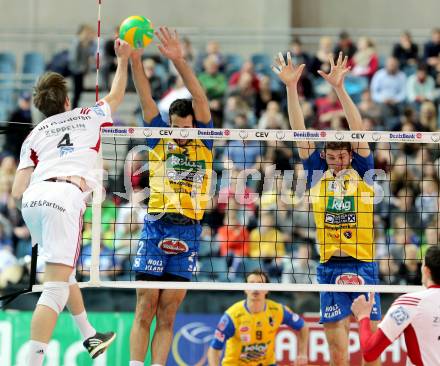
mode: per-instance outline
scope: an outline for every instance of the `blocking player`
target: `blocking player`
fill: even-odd
[[[36,84],[34,95],[34,104],[47,118],[36,126],[24,142],[21,151],[20,159],[11,194],[18,203],[22,200],[22,214],[31,234],[33,245],[38,244],[41,257],[46,261],[43,290],[33,315],[31,326],[31,335],[28,365],[41,366],[54,328],[59,314],[67,304],[85,340],[84,345],[93,359],[106,350],[115,337],[113,332],[104,334],[98,333],[88,322],[80,290],[75,280],[75,268],[80,249],[82,226],[82,218],[85,207],[85,200],[96,184],[96,180],[93,172],[96,168],[100,137],[100,127],[112,124],[111,113],[115,111],[122,101],[125,91],[127,76],[128,59],[131,53],[131,47],[125,42],[117,40],[115,44],[118,66],[110,93],[93,107],[71,109],[66,80],[59,74],[50,72],[43,75]]]
[[[368,171],[374,168],[373,157],[367,142],[327,142],[323,151],[319,151],[312,141],[301,141],[297,144],[304,168],[308,175],[307,182],[313,207],[320,255],[320,264],[318,268],[318,282],[322,284],[378,284],[378,267],[374,260],[373,215],[373,183]],[[331,365],[348,366],[349,324],[351,312],[351,304],[358,294],[346,293],[320,292],[321,317],[330,351]],[[359,111],[344,88],[344,77],[349,71],[347,64],[348,59],[340,53],[336,65],[331,55],[329,59],[332,70],[327,74],[322,71],[318,72],[334,89],[342,105],[350,130],[361,131],[365,130]],[[274,70],[287,87],[289,118],[293,130],[306,130],[297,92],[297,82],[305,65],[294,66],[288,53],[287,64],[280,53],[278,63]],[[381,318],[380,300],[377,293],[370,317],[374,327]]]
[[[352,310],[360,325],[359,329],[360,335],[361,348],[365,361],[372,361],[377,359],[388,346],[403,333],[407,350],[407,354],[411,365],[421,366],[426,365],[438,365],[440,361],[440,349],[439,345],[440,337],[440,247],[432,246],[427,250],[422,268],[422,282],[426,289],[422,291],[403,295],[396,299],[379,325],[377,331],[372,332],[370,322],[369,315],[373,306],[373,296],[369,296],[368,302],[364,295],[360,295],[352,304]]]
[[[159,139],[146,139],[149,149],[150,195],[148,211],[133,268],[136,272],[136,279],[144,281],[190,281],[195,266],[201,231],[200,223],[207,201],[201,198],[208,193],[212,168],[212,140],[195,139],[191,140],[170,136]],[[186,294],[186,290],[160,289],[138,289],[136,311],[130,337],[130,366],[143,366],[149,342],[151,321],[156,315],[156,327],[152,343],[152,364],[158,366],[166,363],[172,338],[174,320],[179,307]],[[156,34],[160,42],[159,51],[173,63],[191,94],[192,100],[178,99],[171,104],[169,111],[171,127],[188,128],[194,127],[203,128],[213,126],[207,98],[195,75],[185,60],[181,44],[176,32],[162,27]],[[134,52],[131,58],[131,62],[135,85],[140,99],[145,125],[153,127],[169,127],[161,118],[158,109],[152,97],[150,85],[142,67],[140,52]]]
[[[295,362],[296,366],[307,364],[308,328],[303,319],[286,306],[271,300],[266,299],[267,291],[247,290],[246,295],[246,300],[240,301],[230,307],[225,313],[218,324],[213,340],[208,351],[209,366],[216,366],[220,365],[222,351],[226,344],[225,353],[221,365],[226,366],[260,366],[267,365],[272,366],[276,365],[275,354],[275,339],[278,328],[284,324],[298,331],[298,354]],[[257,270],[247,276],[247,283],[269,283],[268,277],[265,273]]]

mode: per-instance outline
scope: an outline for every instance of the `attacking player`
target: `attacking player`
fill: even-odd
[[[84,345],[93,359],[104,352],[115,338],[115,333],[98,334],[88,321],[80,291],[75,278],[75,268],[80,249],[82,229],[82,220],[86,199],[97,183],[93,171],[96,169],[101,126],[112,125],[111,113],[115,111],[122,101],[126,88],[128,60],[131,53],[131,47],[125,42],[117,40],[115,44],[118,66],[110,93],[93,107],[71,109],[66,80],[59,74],[50,72],[43,75],[36,84],[34,95],[34,105],[47,117],[34,128],[23,144],[19,163],[12,190],[12,195],[19,205],[22,198],[22,211],[25,222],[30,231],[33,245],[38,244],[39,254],[45,261],[45,269],[43,290],[33,315],[31,326],[31,336],[28,365],[41,366],[54,328],[59,314],[67,304],[85,340]]]
[[[147,139],[149,150],[150,193],[148,211],[133,268],[136,272],[136,280],[147,281],[190,281],[195,268],[201,230],[200,222],[207,202],[204,198],[208,193],[212,168],[212,140],[190,139],[180,139],[170,135],[161,139]],[[152,364],[157,366],[166,364],[173,333],[173,326],[176,313],[186,294],[186,290],[160,289],[138,289],[136,311],[130,337],[130,366],[143,366],[149,342],[151,322],[156,315],[156,326],[152,344]],[[155,33],[160,42],[158,46],[160,52],[166,57],[171,60],[192,96],[192,100],[178,99],[171,104],[169,111],[171,127],[188,128],[213,128],[207,97],[189,65],[185,61],[181,43],[175,31],[170,31],[165,27]],[[158,109],[152,97],[150,85],[142,67],[141,52],[133,52],[131,59],[135,85],[140,99],[145,125],[153,127],[169,127],[161,118]]]
[[[359,330],[360,334],[361,349],[365,360],[370,361],[377,359],[386,348],[403,333],[409,360],[408,365],[422,366],[439,365],[440,359],[440,247],[436,246],[427,250],[422,268],[422,282],[426,289],[422,291],[403,295],[396,299],[379,325],[377,331],[372,332],[370,322],[369,315],[374,304],[372,295],[367,302],[365,295],[361,295],[352,303],[352,310],[360,324]]]
[[[322,284],[378,284],[378,267],[374,260],[373,215],[373,183],[371,177],[367,172],[374,167],[373,157],[367,142],[327,142],[323,151],[319,151],[313,142],[300,140],[297,144],[304,168],[308,175],[307,182],[313,207],[320,255],[320,264],[318,268],[318,282]],[[320,292],[321,317],[330,351],[331,365],[348,366],[349,324],[351,312],[351,304],[358,294],[348,293]],[[347,58],[340,53],[336,65],[331,55],[329,59],[332,70],[327,74],[322,71],[318,72],[334,89],[342,105],[350,130],[361,131],[365,130],[359,111],[344,88],[344,79],[349,70],[347,66]],[[297,92],[297,84],[305,65],[294,66],[288,53],[286,62],[280,53],[278,63],[274,70],[287,87],[289,118],[293,130],[306,130]],[[381,318],[380,300],[377,293],[370,317],[375,327]]]
[[[285,305],[266,299],[267,291],[247,290],[246,295],[246,300],[240,301],[230,307],[225,313],[218,324],[213,340],[208,351],[209,366],[220,366],[222,351],[226,344],[226,350],[221,365],[226,366],[276,366],[275,353],[275,339],[279,326],[284,324],[298,331],[298,354],[294,366],[306,365],[308,360],[307,354],[308,338],[308,328],[304,320]],[[247,283],[269,283],[268,277],[265,273],[257,270],[247,275]]]

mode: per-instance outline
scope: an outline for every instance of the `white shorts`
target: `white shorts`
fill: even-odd
[[[50,263],[57,263],[75,267],[80,251],[80,247],[82,232],[83,215],[85,208],[85,194],[77,187],[71,183],[57,182],[40,182],[32,185],[24,192],[22,203],[22,212],[24,220],[30,232],[32,239],[32,245],[38,244],[39,252],[39,257]]]

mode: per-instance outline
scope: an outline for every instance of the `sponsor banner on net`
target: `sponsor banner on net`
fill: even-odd
[[[440,133],[409,132],[369,131],[345,131],[329,130],[325,131],[317,130],[271,130],[239,129],[177,128],[143,127],[108,127],[102,129],[102,133],[111,137],[152,138],[161,138],[168,137],[175,138],[215,140],[219,139],[232,140],[296,141],[345,141],[350,142],[363,141],[372,143],[377,142],[388,142],[429,143],[436,143],[440,142]]]

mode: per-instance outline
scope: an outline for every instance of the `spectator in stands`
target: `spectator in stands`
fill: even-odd
[[[357,46],[357,50],[353,57],[353,63],[352,74],[356,76],[361,76],[366,77],[370,80],[378,69],[379,65],[379,58],[375,48],[374,42],[370,38],[366,37],[361,37],[358,41]]]
[[[229,168],[231,162],[233,167],[239,170],[248,169],[259,169],[260,158],[263,152],[259,141],[248,140],[244,139],[245,140],[229,140],[226,145],[226,150],[225,148],[223,159]],[[235,124],[234,128],[241,129],[248,128],[247,118],[246,115],[238,115],[235,119]]]
[[[219,58],[215,54],[211,54],[204,60],[204,72],[200,73],[198,76],[200,83],[205,91],[209,101],[211,110],[213,113],[213,117],[215,126],[219,127],[219,120],[221,117],[220,113],[221,113],[223,106],[222,101],[227,89],[227,81],[225,75],[220,70]]]
[[[247,72],[241,73],[238,81],[236,85],[229,88],[228,95],[240,95],[246,102],[251,108],[254,108],[256,95],[256,91],[253,85],[253,77],[251,73]]]
[[[239,174],[243,171],[232,166],[232,164],[225,164],[225,172],[230,176],[222,176],[222,185],[219,190],[216,208],[221,215],[225,214],[230,208],[234,208],[236,203],[238,204],[237,208],[243,216],[238,217],[240,223],[243,224],[247,223],[251,217],[255,216],[256,207],[255,202],[257,197],[255,191],[248,186],[244,175]],[[225,185],[223,182],[224,179]]]
[[[229,79],[228,83],[230,87],[235,87],[239,82],[242,74],[250,74],[252,78],[251,81],[251,86],[256,94],[259,90],[259,79],[256,73],[255,72],[253,62],[249,60],[244,62],[240,70],[236,72],[233,73]]]
[[[395,259],[390,256],[383,257],[379,261],[379,279],[381,284],[388,285],[396,285],[400,284],[399,268],[399,264],[397,263]]]
[[[266,75],[261,75],[259,85],[259,90],[255,97],[255,104],[254,108],[256,117],[259,118],[263,112],[267,107],[268,103],[271,101],[281,102],[281,96],[278,91],[272,90],[270,77]]]
[[[414,104],[418,108],[420,108],[421,104],[426,101],[431,101],[434,99],[435,83],[433,77],[428,74],[428,69],[427,65],[423,63],[419,63],[417,67],[417,72],[414,74],[408,77],[407,84],[407,98],[409,102]]]
[[[266,109],[263,113],[258,121],[258,129],[287,129],[287,122],[284,116],[281,112],[280,106],[277,101],[269,101]]]
[[[429,101],[426,101],[421,104],[420,109],[419,115],[420,123],[426,131],[434,132],[435,131],[439,128],[438,124],[437,111],[435,106],[433,102]]]
[[[84,78],[88,71],[95,51],[94,40],[96,35],[92,26],[83,23],[79,28],[76,37],[73,42],[69,52],[69,68],[72,75],[73,87],[72,109],[78,107],[81,95],[84,89]]]
[[[330,71],[330,65],[328,55],[332,54],[333,42],[331,37],[324,36],[320,38],[319,47],[310,64],[309,69],[310,73],[315,77],[319,77],[318,70],[321,70],[327,73]]]
[[[373,121],[374,125],[378,130],[382,130],[382,110],[380,106],[372,100],[370,89],[366,89],[361,96],[361,100],[358,106],[360,112],[363,118],[367,118]]]
[[[299,37],[294,37],[291,43],[289,50],[291,54],[293,64],[305,64],[307,68],[310,64],[311,59],[307,52],[304,51],[302,42]]]
[[[382,107],[385,125],[386,129],[390,129],[391,125],[395,123],[395,119],[399,114],[402,104],[405,100],[406,96],[406,77],[404,73],[399,70],[399,65],[398,60],[393,57],[389,57],[386,63],[386,67],[376,72],[371,81],[371,93],[373,101],[381,105]]]
[[[420,217],[419,221],[421,224],[421,228],[425,228],[432,221],[435,216],[439,211],[439,188],[438,181],[429,179],[423,176],[423,180],[419,181],[419,189],[420,193],[415,200],[415,205],[413,209]]]
[[[434,28],[431,33],[431,41],[427,42],[424,47],[424,60],[428,65],[431,69],[431,72],[434,73],[440,63],[440,28]]]
[[[275,228],[275,219],[273,211],[260,211],[260,225],[251,231],[250,236],[250,257],[259,259],[262,264],[262,270],[268,273],[270,277],[280,278],[283,266],[283,259],[285,255],[285,245],[283,241],[283,236],[282,232]]]
[[[117,63],[117,59],[116,54],[114,48],[114,44],[115,40],[119,37],[119,26],[114,28],[114,32],[112,38],[105,41],[103,51],[103,55],[101,71],[102,83],[102,89],[107,91],[109,91],[111,86],[110,82],[111,74],[116,71]]]
[[[218,229],[216,239],[214,239],[220,243],[220,255],[227,258],[229,267],[232,267],[232,272],[236,272],[240,264],[249,254],[249,233],[246,227],[238,218],[237,213],[238,215],[239,205],[233,199],[224,218],[224,225]]]
[[[146,77],[147,77],[150,83],[153,99],[158,101],[163,96],[166,86],[167,80],[163,80],[155,73],[156,67],[156,63],[153,58],[146,58],[142,61]],[[162,82],[165,81],[165,83]]]
[[[244,99],[239,95],[232,95],[227,97],[223,113],[223,119],[222,128],[234,128],[235,124],[235,118],[239,115],[245,115],[248,121],[252,121],[251,123],[252,125],[255,118],[253,111]]]
[[[311,260],[312,254],[311,248],[306,244],[300,244],[296,251],[293,255],[293,258],[284,258],[283,263],[282,283],[291,283],[308,284],[317,283],[317,261]]]
[[[330,129],[341,129],[343,126],[344,114],[342,106],[334,90],[332,88],[327,95],[323,97],[317,98],[315,102],[316,112],[316,121],[314,127],[319,130]]]
[[[342,31],[339,35],[339,40],[336,46],[335,46],[333,54],[337,56],[341,51],[344,55],[348,56],[348,65],[351,66],[352,64],[352,59],[357,50],[348,32],[346,31]]]
[[[415,66],[418,60],[418,45],[413,42],[411,34],[407,30],[400,35],[400,41],[393,46],[392,56],[398,60],[400,65],[401,69],[403,69],[408,66]]]
[[[220,49],[220,44],[214,40],[210,40],[206,45],[205,52],[200,53],[197,58],[196,65],[196,72],[206,71],[205,61],[209,56],[213,56],[220,71],[223,71],[225,67],[225,58]]]
[[[8,119],[11,123],[6,123],[5,134],[5,138],[3,146],[3,151],[0,155],[6,155],[10,154],[17,160],[19,159],[20,149],[25,139],[32,129],[31,106],[31,96],[29,92],[22,92],[18,99],[18,106],[11,114]]]
[[[421,276],[421,267],[422,265],[418,247],[413,244],[409,244],[404,247],[405,252],[404,259],[400,265],[399,272],[400,284],[405,285],[422,285]]]
[[[171,105],[174,100],[179,99],[191,99],[191,95],[184,83],[180,75],[175,78],[175,80],[172,85],[164,94],[161,100],[159,101],[158,106],[161,116],[164,121],[169,122],[169,117],[168,112]]]

